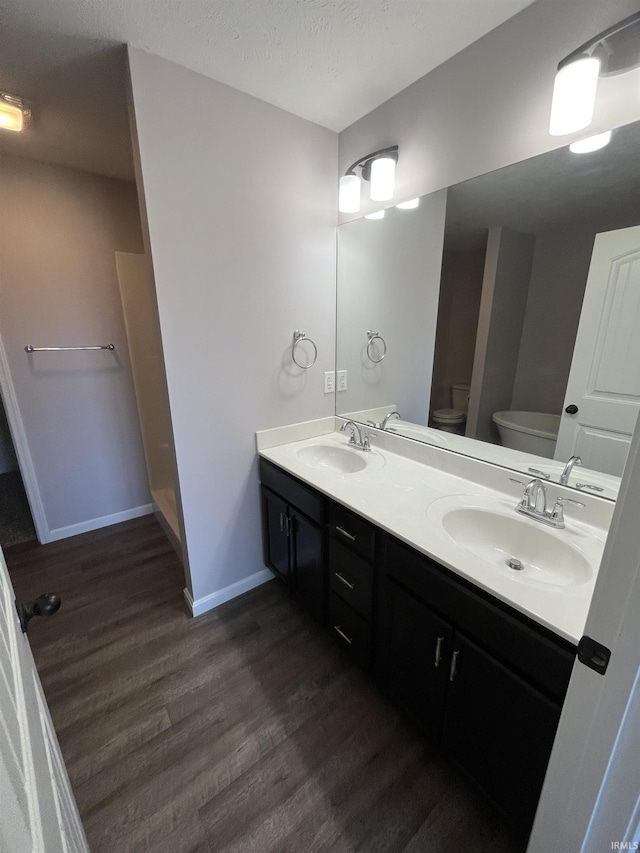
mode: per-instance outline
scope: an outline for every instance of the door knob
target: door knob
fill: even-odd
[[[51,593],[40,596],[30,604],[25,605],[20,603],[16,600],[15,604],[23,634],[27,632],[29,622],[33,616],[50,616],[56,613],[59,609],[61,605],[60,597]]]
[[[574,404],[570,404],[565,408],[565,412],[568,414],[572,415],[577,414],[578,410],[578,406]]]

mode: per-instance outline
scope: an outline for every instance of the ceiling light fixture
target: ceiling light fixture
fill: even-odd
[[[603,148],[608,145],[612,137],[612,131],[608,131],[572,142],[569,147],[571,152],[578,154],[594,152]]]
[[[0,93],[0,128],[16,132],[21,132],[29,122],[31,115],[31,111],[23,100],[15,96],[4,93]]]
[[[597,87],[599,76],[606,77],[622,74],[640,66],[640,11],[601,33],[577,49],[559,63],[553,91],[549,131],[550,135],[566,135],[583,129],[591,123],[595,105]]]
[[[384,218],[385,214],[385,210],[381,210],[368,214],[366,214],[364,218],[370,220],[379,220]]]
[[[352,164],[340,180],[339,201],[339,211],[347,213],[359,212],[360,206],[360,195],[361,179],[370,182],[370,199],[377,201],[383,201],[390,200],[393,196],[395,184],[395,170],[398,159],[398,145],[385,148],[369,154],[361,158]],[[360,170],[360,176],[356,175],[356,170]]]

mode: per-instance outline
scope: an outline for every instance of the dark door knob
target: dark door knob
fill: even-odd
[[[573,404],[569,404],[565,409],[565,412],[568,414],[573,415],[577,413],[578,409],[577,405]]]
[[[27,605],[15,602],[23,634],[27,632],[29,622],[33,616],[50,616],[56,613],[59,609],[61,605],[61,599],[55,594],[52,593],[39,596],[33,603]]]

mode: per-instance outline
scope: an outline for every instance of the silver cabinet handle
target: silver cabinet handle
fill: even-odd
[[[346,586],[351,590],[355,590],[355,584],[352,583],[347,580],[341,573],[337,572],[335,572],[335,577],[338,579]]]
[[[341,626],[335,625],[334,624],[334,629],[342,639],[343,639],[350,645],[352,644],[353,640],[354,639],[350,638],[341,630]]]
[[[340,526],[336,526],[336,531],[340,533],[344,536],[350,540],[355,542],[357,537],[356,536],[351,534],[342,527]]]
[[[442,656],[442,647],[445,639],[443,636],[439,636],[436,641],[435,658],[434,662],[435,668],[438,668],[441,662]]]
[[[284,519],[285,517],[283,512],[280,512],[280,530],[282,534],[284,531]]]
[[[453,682],[457,674],[458,660],[460,653],[459,649],[453,652],[452,657],[450,668],[449,679],[450,682]]]

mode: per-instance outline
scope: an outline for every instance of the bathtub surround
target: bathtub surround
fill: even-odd
[[[334,369],[335,266],[335,229],[337,217],[337,135],[261,101],[140,50],[129,49],[133,109],[137,134],[138,188],[146,203],[142,221],[148,221],[147,251],[153,263],[183,511],[189,594],[195,614],[268,579],[262,561],[254,433],[257,425],[266,428],[335,414],[332,396],[323,394],[324,371]],[[303,372],[290,363],[293,329],[303,329],[319,346],[315,368]],[[189,118],[189,128],[166,122],[166,103],[174,99]]]
[[[7,374],[20,409],[14,403],[28,450],[27,468],[37,486],[42,512],[33,514],[42,541],[50,541],[121,521],[151,511],[115,268],[115,250],[141,251],[141,237],[135,190],[130,184],[69,169],[5,156],[0,161],[0,204],[4,211],[0,241],[2,314],[0,324]],[[27,356],[23,346],[65,346],[114,342],[115,352],[39,353]]]

